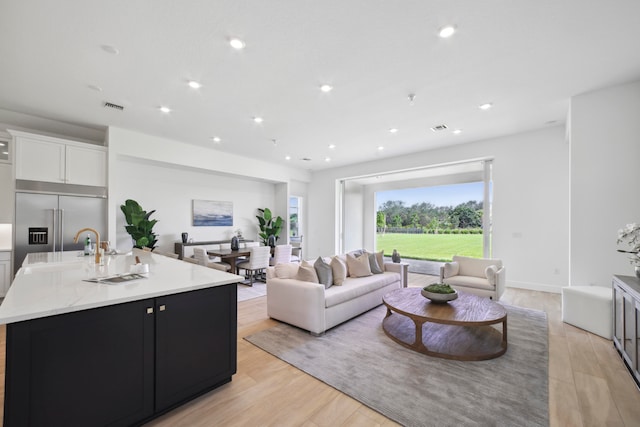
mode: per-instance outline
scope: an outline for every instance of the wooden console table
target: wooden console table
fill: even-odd
[[[189,242],[185,243],[179,242],[174,243],[174,251],[178,256],[179,259],[182,260],[184,255],[184,248],[188,246],[201,246],[219,244],[230,243],[230,239],[225,240],[207,241],[199,241]],[[239,243],[251,242],[254,240],[239,239]]]

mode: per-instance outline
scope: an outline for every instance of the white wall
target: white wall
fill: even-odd
[[[181,168],[169,168],[165,165],[152,163],[133,158],[121,158],[112,170],[116,175],[111,196],[118,207],[118,214],[116,219],[117,247],[122,250],[131,248],[131,239],[124,229],[125,224],[124,215],[120,213],[119,206],[129,198],[138,201],[145,210],[157,210],[150,218],[160,220],[153,229],[159,236],[157,250],[173,252],[175,242],[181,241],[181,232],[187,232],[195,241],[230,240],[235,230],[241,229],[245,238],[256,240],[258,231],[257,221],[255,217],[257,207],[274,206],[274,184],[248,180]],[[192,202],[194,200],[233,201],[233,226],[217,227],[192,226]]]
[[[364,228],[366,212],[364,202],[364,195],[363,186],[354,182],[346,181],[344,187],[344,213],[343,236],[344,252],[360,249],[364,247]],[[368,213],[372,210],[368,208]]]
[[[309,179],[309,173],[298,169],[281,167],[265,162],[192,145],[117,128],[109,128],[108,136],[109,156],[109,240],[116,243],[119,249],[131,248],[131,239],[124,229],[124,217],[120,210],[120,205],[130,198],[138,201],[145,210],[157,210],[152,217],[159,220],[153,231],[159,234],[158,250],[173,251],[173,243],[180,240],[181,232],[186,232],[195,240],[221,240],[230,239],[234,230],[241,228],[246,238],[257,240],[257,208],[269,207],[278,215],[287,218],[288,182],[293,179],[303,182]],[[191,208],[193,199],[232,201],[234,205],[234,225],[230,227],[191,227]],[[304,184],[298,184],[299,189],[304,189]]]
[[[336,219],[331,213],[336,204],[336,180],[353,177],[489,157],[494,159],[493,166],[494,198],[493,211],[494,225],[493,240],[493,256],[503,259],[508,271],[507,276],[508,285],[555,292],[568,284],[569,247],[569,148],[563,127],[555,126],[543,130],[461,145],[378,161],[327,170],[315,173],[309,186],[310,206],[322,206],[322,209],[309,208],[310,230],[306,245],[307,251],[305,257],[332,254],[336,247],[336,240],[329,238],[329,230],[334,230]]]
[[[640,82],[635,82],[577,96],[572,99],[570,116],[571,156],[571,285],[590,285],[611,286],[611,274],[633,275],[633,269],[625,255],[616,252],[617,230],[630,222],[640,222],[640,195],[638,188],[640,181],[640,91]],[[629,249],[623,245],[620,249]]]

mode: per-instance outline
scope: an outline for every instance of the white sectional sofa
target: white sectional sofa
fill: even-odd
[[[293,262],[283,269],[283,265],[267,268],[267,310],[269,317],[307,330],[314,335],[319,335],[339,324],[382,304],[382,296],[391,291],[405,286],[407,264],[383,263],[382,273],[361,277],[346,277],[341,285],[334,285],[327,288],[324,284],[301,280],[291,272],[299,267]]]

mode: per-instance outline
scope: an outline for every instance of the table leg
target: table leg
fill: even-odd
[[[426,351],[426,348],[423,343],[422,336],[423,328],[423,324],[427,321],[425,320],[420,320],[413,318],[412,319],[415,325],[415,340],[413,346],[417,349],[425,349]]]

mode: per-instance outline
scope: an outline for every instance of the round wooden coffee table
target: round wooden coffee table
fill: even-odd
[[[489,299],[458,291],[458,299],[442,304],[433,303],[421,295],[421,288],[414,287],[394,290],[383,297],[383,302],[387,308],[387,313],[382,323],[385,333],[396,342],[410,349],[429,355],[448,359],[473,361],[497,358],[507,351],[507,313],[503,306]],[[491,325],[502,323],[502,332]]]

